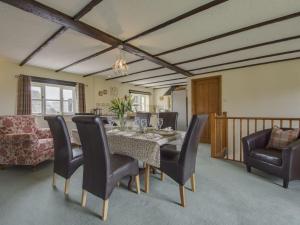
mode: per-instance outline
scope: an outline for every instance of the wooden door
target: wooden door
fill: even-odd
[[[192,114],[206,114],[210,115],[210,113],[221,113],[221,76],[213,77],[192,80]],[[205,143],[210,143],[210,121],[209,119],[200,138],[200,142]]]

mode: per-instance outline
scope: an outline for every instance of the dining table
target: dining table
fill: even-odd
[[[160,168],[160,147],[171,142],[175,141],[180,144],[185,135],[185,131],[163,130],[156,130],[152,128],[148,128],[142,132],[138,129],[129,129],[123,130],[114,127],[106,126],[106,133],[111,154],[117,154],[126,155],[138,160],[139,162],[143,162],[144,167],[143,170],[145,175],[144,186],[144,190],[147,194],[149,192],[150,172],[150,168]],[[77,129],[72,129],[72,142],[78,145],[81,145],[79,135]]]

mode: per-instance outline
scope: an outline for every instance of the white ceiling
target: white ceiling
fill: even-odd
[[[300,0],[230,0],[228,1],[142,37],[132,41],[130,43],[150,53],[155,54],[254,24],[300,11]],[[125,0],[104,0],[80,20],[120,39],[124,40],[186,12],[205,4],[213,0]],[[61,26],[15,8],[0,1],[0,56],[9,59],[20,62],[56,31]],[[257,28],[198,45],[168,54],[158,56],[173,64],[178,62],[260,43],[293,36],[300,35],[300,17]],[[31,59],[27,64],[56,70],[109,47],[104,43],[72,30],[67,30]],[[186,70],[210,66],[228,62],[271,54],[300,49],[300,38],[298,39],[250,49],[179,65],[178,66]],[[175,71],[164,68],[157,70],[149,71],[123,77],[115,80],[122,82],[145,78],[145,80],[131,82],[132,84],[140,85],[152,82],[162,82],[144,85],[148,87],[154,87],[173,83],[185,82],[184,75],[178,74],[152,78],[153,76],[164,75]],[[63,71],[84,75],[110,68],[120,51],[115,49],[68,68]],[[43,4],[56,9],[72,17],[85,6],[91,0],[37,0]],[[300,57],[300,53],[295,53],[221,66],[194,71],[193,74],[201,73],[264,62],[296,57]],[[129,74],[161,66],[144,60],[129,65]],[[126,52],[125,57],[129,62],[140,58]],[[114,75],[113,70],[94,75],[108,77]],[[178,78],[174,81],[163,81]]]

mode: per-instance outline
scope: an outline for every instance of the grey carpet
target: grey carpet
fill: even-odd
[[[177,203],[179,199],[178,186],[169,178],[162,182],[156,177],[151,178],[150,194],[142,193],[138,195],[122,187],[115,189],[110,199],[108,220],[105,224],[122,225],[156,225],[160,224],[167,225],[200,224],[219,225],[281,225],[285,224],[294,225],[300,225],[300,181],[290,182],[290,188],[286,190],[281,187],[281,180],[265,174],[255,169],[251,175],[247,173],[241,164],[209,158],[209,145],[200,145],[197,163],[197,190],[195,194],[186,189],[187,207],[182,209]],[[0,225],[86,225],[103,224],[98,215],[102,206],[102,201],[96,197],[89,194],[86,209],[80,208],[82,169],[78,170],[71,179],[69,199],[65,199],[63,193],[63,179],[57,178],[57,190],[51,187],[52,162],[41,164],[35,171],[28,168],[13,167],[0,172]],[[190,187],[190,182],[185,186]]]

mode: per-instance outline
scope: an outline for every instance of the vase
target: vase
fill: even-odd
[[[126,126],[126,119],[124,115],[122,116],[118,116],[119,122],[119,124],[120,130],[124,131]]]

